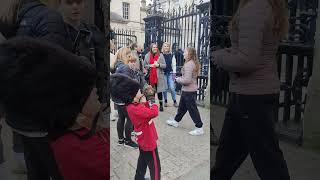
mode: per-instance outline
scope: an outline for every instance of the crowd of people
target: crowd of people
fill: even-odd
[[[184,50],[172,52],[172,48],[177,48],[176,43],[171,47],[170,43],[164,42],[161,48],[155,43],[151,43],[144,56],[140,56],[136,49],[141,49],[135,44],[118,49],[115,55],[110,56],[115,58],[110,60],[111,78],[111,97],[115,105],[113,110],[113,114],[118,114],[112,119],[117,121],[118,145],[122,145],[140,150],[140,154],[138,160],[135,178],[137,180],[144,179],[147,165],[151,173],[151,180],[160,179],[161,166],[157,148],[157,142],[158,136],[154,122],[159,114],[159,112],[165,112],[165,108],[172,106],[177,108],[176,116],[167,120],[165,124],[177,128],[179,123],[188,111],[195,125],[195,129],[189,132],[190,135],[198,136],[204,134],[203,123],[196,103],[198,86],[197,79],[200,69],[200,64],[194,47],[188,47]],[[179,102],[177,101],[176,92],[181,90],[181,97]],[[171,93],[172,103],[169,103],[167,93]],[[134,136],[135,140],[131,137]]]
[[[151,171],[151,179],[160,179],[161,166],[156,144],[158,138],[154,121],[160,112],[164,112],[171,105],[178,109],[176,116],[165,122],[172,127],[177,127],[186,112],[189,112],[196,128],[188,133],[192,135],[200,135],[204,134],[202,121],[196,104],[197,82],[200,67],[195,48],[187,47],[183,52],[177,45],[164,42],[161,49],[158,44],[152,43],[147,53],[143,54],[142,49],[135,42],[126,47],[122,47],[114,54],[110,54],[110,72],[107,72],[109,62],[106,58],[106,38],[99,28],[82,21],[84,6],[84,0],[58,0],[58,9],[52,9],[40,0],[5,0],[2,5],[0,15],[0,131],[5,122],[12,132],[13,152],[17,166],[13,172],[26,173],[28,180],[67,180],[108,179],[110,174],[109,163],[109,130],[103,112],[109,104],[107,100],[110,93],[115,105],[113,110],[117,112],[117,122],[118,144],[140,150],[135,179],[144,179],[147,165]],[[4,147],[8,144],[3,144],[0,137],[0,164],[5,164],[7,160],[3,155]],[[105,88],[111,72],[110,89]],[[168,99],[168,93],[171,94],[172,104]],[[180,101],[177,100],[177,91],[181,96]]]
[[[106,179],[110,178],[109,159],[109,129],[102,112],[108,104],[108,93],[104,83],[109,79],[105,62],[106,42],[105,35],[96,27],[81,21],[83,15],[84,5],[84,0],[58,0],[58,9],[52,9],[39,0],[5,0],[1,2],[0,15],[0,37],[1,41],[0,48],[0,87],[1,125],[8,124],[13,134],[13,151],[17,166],[14,172],[26,173],[28,180],[69,180]],[[5,164],[7,159],[3,157],[3,148],[6,144],[0,144],[0,164]]]

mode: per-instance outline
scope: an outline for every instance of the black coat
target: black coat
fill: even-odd
[[[34,38],[38,38],[44,40],[60,45],[69,51],[71,48],[67,42],[66,35],[67,37],[63,19],[61,15],[57,12],[48,8],[45,4],[42,3],[38,0],[24,0],[18,13],[17,19],[17,23],[18,27],[16,33],[17,36],[26,36]]]
[[[33,38],[47,41],[51,43],[59,45],[65,49],[71,51],[70,43],[68,43],[64,22],[62,16],[57,12],[48,8],[45,4],[42,3],[38,0],[24,0],[18,12],[16,25],[10,27],[3,25],[3,30],[7,32],[11,29],[12,33],[6,33],[8,39],[13,36],[25,36]],[[33,121],[26,117],[20,116],[14,112],[8,111],[6,114],[6,120],[9,125],[19,130],[34,131],[47,130],[43,124],[29,123]],[[46,108],[46,103],[42,105]],[[35,109],[35,113],[37,113]]]
[[[86,58],[90,59],[90,48],[94,48],[94,55],[96,68],[98,76],[97,85],[98,93],[100,102],[105,103],[107,103],[109,94],[107,91],[108,89],[107,84],[104,82],[109,79],[109,73],[105,71],[107,71],[107,67],[105,63],[106,47],[106,45],[103,33],[95,26],[94,25],[90,25],[83,23],[81,23],[79,29],[77,29],[66,23],[65,26],[67,37],[68,42],[74,43],[78,34],[80,28],[81,29],[83,29],[92,33],[92,37],[88,43],[86,37],[82,38],[80,38],[78,48],[72,50],[72,52],[78,55],[88,57]]]

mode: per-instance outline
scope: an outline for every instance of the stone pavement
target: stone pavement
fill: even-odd
[[[209,109],[199,108],[199,109],[204,125],[205,135],[195,137],[188,134],[188,132],[194,128],[194,124],[191,119],[188,113],[185,116],[181,122],[179,128],[174,128],[169,126],[164,122],[170,117],[174,117],[178,109],[169,104],[171,106],[164,109],[164,112],[160,113],[158,118],[155,122],[159,138],[158,145],[161,167],[161,180],[192,180],[197,179],[206,180],[210,180],[210,171],[209,173],[210,162],[209,158],[210,154],[210,133],[209,122],[210,113]],[[111,157],[111,180],[129,180],[134,179],[135,172],[139,151],[139,150],[117,145],[118,138],[116,128],[116,121],[112,121],[110,124],[111,132],[111,151],[110,149]],[[145,177],[150,177],[148,171]]]
[[[312,151],[304,149],[300,147],[283,142],[280,143],[280,144],[287,162],[288,167],[291,178],[291,180],[316,180],[320,179],[320,154]],[[259,178],[252,164],[250,157],[248,157],[234,176],[232,180],[258,180]],[[223,124],[224,116],[225,109],[217,106],[211,106],[211,120],[214,124],[216,133],[219,135]],[[216,147],[211,147],[211,159],[214,163]],[[213,163],[211,163],[212,168]]]

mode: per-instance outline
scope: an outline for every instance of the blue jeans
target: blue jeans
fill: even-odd
[[[169,74],[165,74],[165,76],[167,83],[168,88],[166,92],[165,90],[164,94],[163,92],[164,96],[165,102],[167,102],[167,91],[171,92],[172,99],[175,103],[176,101],[176,94],[174,86],[174,82],[172,76],[172,75],[170,72]]]

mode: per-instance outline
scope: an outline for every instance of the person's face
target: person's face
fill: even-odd
[[[74,21],[79,22],[81,20],[82,14],[84,8],[84,4],[83,0],[61,0],[60,8],[63,16],[66,20],[67,19],[71,21]]]
[[[131,52],[129,50],[126,54],[126,55],[125,59],[126,57],[128,61],[128,63],[131,58]]]
[[[136,61],[134,60],[130,60],[128,63],[128,64],[131,69],[135,69]]]
[[[187,49],[185,49],[183,55],[184,55],[184,59],[187,60],[189,60],[189,53]]]
[[[164,46],[164,50],[165,52],[169,52],[170,50],[170,48],[168,44],[165,44]]]
[[[152,47],[152,51],[154,54],[158,52],[158,48],[157,45],[153,45]]]
[[[138,53],[142,52],[142,49],[139,45],[136,50],[138,51],[136,52],[140,52]]]
[[[142,94],[140,88],[139,90],[134,98],[134,100],[133,101],[137,103],[139,103],[142,98],[144,95]]]

